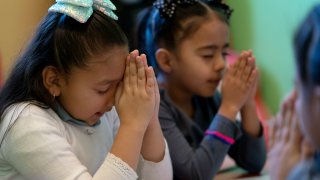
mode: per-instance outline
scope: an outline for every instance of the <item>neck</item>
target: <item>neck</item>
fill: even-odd
[[[164,89],[166,90],[168,95],[170,98],[175,104],[177,106],[190,117],[192,118],[193,117],[194,109],[192,103],[192,98],[193,94],[191,92],[187,91],[176,82],[170,78],[168,78],[164,75],[163,74],[159,74],[157,80],[158,78],[159,87]]]

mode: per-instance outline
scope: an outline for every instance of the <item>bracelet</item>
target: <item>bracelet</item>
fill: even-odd
[[[226,143],[230,144],[234,144],[235,140],[232,138],[228,137],[224,135],[219,132],[215,131],[210,131],[208,130],[204,133],[207,135],[211,135],[221,140]]]

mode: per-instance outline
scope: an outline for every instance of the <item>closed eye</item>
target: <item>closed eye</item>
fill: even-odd
[[[231,54],[228,52],[224,52],[222,53],[223,59],[227,59],[225,58]]]
[[[96,88],[95,90],[99,95],[103,95],[107,93],[111,87],[113,85],[109,84],[107,86]]]
[[[109,89],[108,87],[107,89],[103,90],[97,90],[97,92],[98,94],[103,95],[107,93]]]
[[[207,55],[202,55],[202,58],[207,59],[211,59],[215,56],[213,54],[209,54]]]

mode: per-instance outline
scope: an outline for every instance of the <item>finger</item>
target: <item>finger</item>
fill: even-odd
[[[236,68],[236,63],[235,63],[233,64],[232,64],[228,66],[226,66],[223,73],[224,73],[224,76],[222,76],[226,79],[234,74],[235,74],[236,69],[235,66]]]
[[[295,109],[294,108],[294,102],[290,100],[289,102],[288,100],[287,110],[285,114],[285,126],[290,127],[291,127],[294,120],[292,119],[296,118],[294,116],[295,111],[294,113]]]
[[[247,82],[246,83],[247,88],[248,87],[253,86],[258,79],[258,71],[259,70],[256,69],[252,70],[252,71],[249,77],[248,78]]]
[[[260,72],[258,68],[256,67],[254,68],[256,72],[256,77],[253,82],[253,85],[254,91],[252,92],[256,93],[257,91],[258,84],[260,76]]]
[[[288,98],[286,97],[282,103],[281,105],[280,112],[280,121],[278,122],[279,124],[279,128],[283,128],[285,126],[286,122],[286,118],[289,104]]]
[[[130,54],[129,54],[126,59],[126,63],[125,72],[123,80],[125,90],[128,90],[129,86],[129,83],[130,69],[129,65],[130,61],[129,63],[130,59]]]
[[[277,142],[281,141],[282,127],[280,125],[282,121],[282,118],[281,113],[278,113],[276,116],[276,120],[275,125],[276,129],[275,136],[275,142]]]
[[[156,77],[154,77],[155,89],[154,87],[155,91],[154,89],[155,96],[155,100],[157,101],[155,101],[156,105],[155,108],[159,108],[160,100],[160,96],[159,89]],[[159,109],[155,109],[155,110],[158,114],[159,110]]]
[[[142,59],[143,61],[142,60],[145,70],[148,68],[147,59],[146,55],[145,54],[141,54]]]
[[[145,88],[146,80],[145,68],[143,62],[143,58],[140,56],[139,55],[136,59],[136,61],[138,72],[138,80],[137,78],[138,82],[137,81],[138,85],[138,88],[143,88],[141,89]]]
[[[115,96],[115,104],[118,104],[120,100],[121,95],[123,91],[123,82],[120,82],[117,87],[117,88]]]
[[[130,73],[129,78],[129,83],[130,87],[132,87],[135,91],[137,88],[137,69],[136,60],[137,56],[136,52],[138,51],[133,51],[134,52],[130,53],[129,68]]]
[[[272,117],[269,121],[268,119],[268,149],[271,149],[273,147],[275,139],[275,134],[277,130],[276,127],[276,117]]]
[[[146,87],[146,91],[148,95],[153,95],[155,86],[155,76],[154,71],[152,67],[148,67],[147,72],[146,70],[147,82]]]
[[[248,52],[248,56],[251,57],[253,57],[253,53],[252,49],[250,49],[246,52]]]
[[[256,59],[253,55],[252,57],[248,57],[248,60],[252,66],[252,68],[255,68],[256,66]]]
[[[250,76],[251,70],[252,72],[252,67],[247,64],[247,65],[244,69],[242,75],[241,73],[241,77],[240,77],[242,82],[246,83]]]
[[[292,124],[294,120],[295,117],[294,116],[293,102],[288,99],[288,100],[285,107],[284,112],[284,116],[282,124],[283,126],[282,128],[284,129],[286,133],[282,134],[285,136],[283,138],[285,142],[288,142],[292,133],[291,134],[292,128]]]
[[[155,87],[156,100],[158,100],[159,102],[160,98],[159,100],[160,96],[158,83],[156,77],[154,77]]]
[[[236,76],[238,72],[238,68],[240,65],[240,61],[241,63],[244,55],[244,52],[242,52],[238,58],[235,62],[236,63],[231,64],[233,65],[233,68],[232,75]]]
[[[300,128],[299,121],[298,117],[296,113],[294,113],[293,116],[293,120],[291,124],[290,138],[289,140],[292,144],[296,145],[298,149],[301,150],[301,145],[303,138]],[[300,152],[302,151],[298,151]]]
[[[242,59],[240,59],[239,65],[238,65],[235,76],[238,77],[242,77],[242,75],[246,66],[247,62],[248,61],[244,58]]]
[[[139,54],[139,50],[136,49],[134,50],[129,54],[133,54],[132,55],[134,58],[138,56]]]
[[[243,70],[242,75],[241,73],[241,78],[242,82],[246,83],[248,80],[250,76],[254,66],[253,63],[254,63],[252,59],[248,59],[246,65]]]

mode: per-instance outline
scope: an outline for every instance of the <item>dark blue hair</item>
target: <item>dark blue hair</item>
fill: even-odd
[[[312,10],[307,16],[296,33],[294,40],[294,47],[296,59],[296,66],[298,75],[302,81],[306,85],[320,85],[320,5],[316,5]]]

